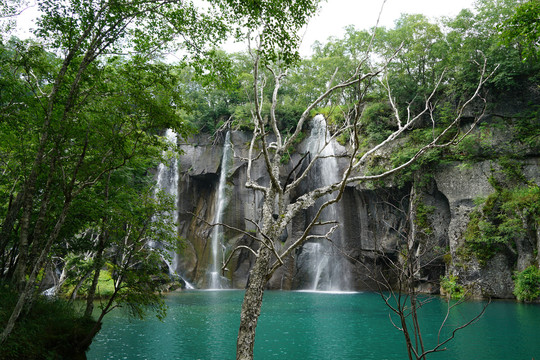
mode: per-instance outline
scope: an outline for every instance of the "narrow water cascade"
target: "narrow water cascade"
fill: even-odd
[[[313,252],[312,252],[314,268],[312,286],[312,290],[317,290],[320,282],[321,276],[322,271],[328,266],[329,255],[326,249],[321,249],[321,243],[313,243]]]
[[[231,165],[232,153],[230,138],[230,133],[228,130],[225,137],[221,162],[221,168],[216,199],[214,208],[215,210],[213,224],[218,224],[222,222],[223,212],[227,204],[228,200],[226,189],[227,174]],[[226,280],[220,274],[222,258],[224,254],[223,235],[223,230],[221,225],[214,225],[212,230],[211,239],[211,251],[212,259],[209,282],[209,289],[223,289],[226,285]]]
[[[175,207],[172,216],[172,220],[174,224],[178,224],[178,201],[179,203],[178,188],[179,175],[178,168],[178,161],[175,156],[171,156],[168,160],[168,165],[161,163],[159,164],[157,174],[157,185],[156,192],[160,189],[174,198]],[[178,255],[175,251],[171,250],[168,253],[168,257],[164,257],[163,260],[167,265],[169,270],[169,275],[174,278],[180,278],[185,284],[186,288],[191,289],[195,288],[178,273]],[[172,129],[167,129],[165,136],[167,140],[171,145],[170,149],[173,148],[177,141],[177,135]],[[162,246],[157,242],[152,242],[149,246],[156,247]]]
[[[316,242],[309,242],[304,245],[303,249],[307,257],[307,269],[310,282],[307,289],[325,291],[342,291],[351,289],[351,273],[346,260],[338,249],[344,249],[344,240],[339,226],[331,236],[331,242],[325,239],[321,239]],[[307,140],[307,149],[312,159],[319,153],[319,157],[309,175],[310,188],[316,188],[340,181],[338,164],[332,143],[327,143],[329,137],[324,116],[318,115],[313,118],[310,135]],[[332,221],[340,221],[343,217],[342,210],[338,203],[327,206],[322,212],[319,218],[319,222]],[[333,225],[317,226],[313,233],[319,235],[325,235]],[[315,211],[325,202],[336,196],[335,194],[329,194],[319,199],[314,206]]]

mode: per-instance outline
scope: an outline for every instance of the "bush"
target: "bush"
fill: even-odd
[[[522,236],[528,236],[528,226],[535,226],[523,223],[523,219],[528,219],[528,223],[535,224],[540,220],[540,187],[535,184],[520,186],[508,189],[501,187],[487,198],[482,205],[470,213],[470,219],[465,232],[465,239],[467,247],[477,258],[482,265],[494,255],[508,247],[515,248],[515,238]]]
[[[456,299],[458,300],[463,298],[465,294],[464,289],[462,285],[458,284],[458,278],[453,275],[448,276],[440,277],[440,283],[441,287],[452,299]]]
[[[521,272],[516,272],[514,276],[514,283],[515,287],[513,292],[516,297],[519,301],[524,301],[528,302],[532,301],[536,299],[540,296],[540,268],[533,265],[527,268]]]
[[[422,201],[418,200],[416,204],[416,216],[413,222],[417,225],[418,229],[425,233],[427,235],[431,235],[433,232],[429,218],[435,209],[435,207],[424,204]]]
[[[376,102],[367,105],[365,108],[360,121],[361,125],[363,126],[368,137],[372,143],[379,143],[386,139],[395,129],[395,125],[392,119],[392,110],[388,103]]]

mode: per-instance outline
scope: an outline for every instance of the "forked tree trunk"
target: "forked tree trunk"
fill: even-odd
[[[0,344],[2,344],[10,335],[23,309],[31,299],[35,290],[36,278],[44,263],[52,245],[58,237],[62,228],[71,205],[71,197],[65,200],[63,208],[53,231],[43,249],[35,264],[23,291],[19,295],[18,300],[5,327],[0,335]]]
[[[104,215],[101,230],[101,231],[98,237],[97,249],[94,261],[94,275],[88,294],[86,302],[85,317],[91,317],[94,308],[93,304],[96,291],[100,276],[100,272],[104,262],[103,255],[105,248],[106,242],[108,242],[108,217]],[[111,172],[109,170],[105,191],[105,202],[107,203],[109,200],[109,189],[111,176]]]
[[[269,248],[262,247],[259,255],[256,259],[254,266],[250,273],[249,281],[244,298],[242,306],[240,326],[237,341],[237,360],[249,360],[253,359],[253,353],[256,328],[263,300],[264,289],[268,280],[267,276],[271,256]]]

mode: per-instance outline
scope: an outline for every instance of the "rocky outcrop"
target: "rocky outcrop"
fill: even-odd
[[[344,260],[346,273],[350,274],[351,288],[363,289],[374,285],[374,280],[380,277],[384,267],[380,259],[380,254],[388,254],[395,258],[397,254],[396,245],[406,231],[406,217],[401,209],[408,190],[372,190],[350,185],[339,205],[342,225],[343,246],[336,250]],[[180,145],[182,152],[179,159],[179,216],[178,227],[180,236],[184,239],[184,245],[179,257],[178,271],[189,281],[200,287],[208,286],[208,273],[210,266],[210,250],[211,224],[214,218],[221,159],[223,144],[208,137],[198,136]],[[246,166],[241,157],[246,156],[250,133],[233,132],[231,138],[234,148],[235,159],[227,177],[228,202],[223,215],[223,222],[230,227],[224,231],[223,244],[226,257],[237,245],[245,245],[257,249],[257,244],[248,235],[231,229],[236,228],[246,232],[253,232],[262,200],[261,194],[245,188]],[[277,289],[305,289],[312,280],[306,260],[307,246],[284,260],[285,264],[274,275],[267,286]],[[242,250],[235,253],[224,274],[234,288],[245,288],[254,258],[249,251]],[[282,236],[283,240],[282,247],[286,247],[304,230],[311,215],[309,210],[295,218]],[[289,162],[282,167],[283,182],[290,177],[304,150],[300,144],[299,153],[293,154]],[[264,182],[266,178],[264,164],[256,161],[252,174],[257,180]],[[344,148],[335,143],[337,156],[345,155]],[[344,157],[342,167],[346,161]]]
[[[487,197],[495,191],[488,179],[498,173],[499,167],[497,163],[492,161],[482,161],[466,167],[459,163],[455,163],[439,167],[435,173],[435,178],[438,188],[448,201],[451,221],[448,226],[448,235],[451,260],[448,265],[448,272],[457,276],[468,289],[475,295],[479,297],[513,298],[513,284],[512,275],[514,270],[522,270],[535,262],[535,249],[538,245],[538,236],[533,234],[517,244],[516,254],[499,253],[481,264],[476,258],[462,254],[466,243],[464,234],[470,219],[470,214],[476,207],[474,200]],[[523,173],[529,181],[540,184],[539,165],[539,158],[535,157],[522,161]]]

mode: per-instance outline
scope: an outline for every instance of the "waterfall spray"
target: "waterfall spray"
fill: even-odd
[[[221,162],[221,168],[216,201],[215,204],[215,212],[213,222],[214,224],[218,224],[222,222],[223,213],[228,201],[226,194],[226,179],[232,157],[231,158],[232,152],[230,138],[230,131],[226,133]],[[212,263],[209,288],[212,289],[221,289],[224,285],[220,275],[221,265],[220,256],[223,256],[223,233],[221,225],[214,225],[212,230],[211,241]]]
[[[172,218],[173,223],[177,226],[178,220],[178,203],[179,199],[178,192],[178,183],[179,179],[178,164],[178,160],[175,158],[170,158],[168,166],[161,162],[158,167],[157,178],[157,187],[156,192],[160,189],[173,197],[175,206],[173,211]],[[193,289],[193,286],[177,273],[178,263],[178,256],[175,251],[171,250],[169,251],[169,258],[163,258],[169,269],[169,274],[172,278],[177,277],[184,281],[187,289]],[[173,130],[167,129],[165,136],[167,140],[171,144],[176,144],[177,139],[177,135]],[[153,242],[150,245],[154,247],[160,246]]]
[[[315,290],[331,291],[346,290],[350,287],[349,281],[350,275],[344,258],[329,241],[322,239],[317,242],[305,243],[304,249],[308,257],[308,269],[310,281],[309,290]],[[310,135],[307,141],[307,149],[313,157],[320,153],[320,157],[311,171],[309,178],[310,184],[315,187],[325,186],[340,181],[338,164],[332,144],[327,142],[329,137],[325,120],[322,115],[317,115],[312,121],[312,127]],[[343,218],[341,208],[335,203],[326,207],[319,217],[319,221],[338,221]],[[330,237],[335,246],[343,248],[343,238],[339,227]],[[331,194],[323,197],[316,202],[315,209],[336,195]],[[317,234],[324,234],[330,229],[330,225],[316,227]]]

